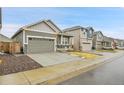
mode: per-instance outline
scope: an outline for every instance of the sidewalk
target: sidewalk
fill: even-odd
[[[109,56],[108,55],[97,59],[85,61],[86,62],[70,62],[56,65],[50,66],[43,68],[41,68],[33,70],[21,72],[13,74],[2,76],[0,76],[0,84],[17,85],[17,84],[21,85],[21,84],[25,85],[32,84],[56,84],[62,81],[70,78],[79,74],[87,71],[97,67],[98,66],[99,66],[107,62],[111,62],[111,61],[116,59],[116,58],[121,56],[124,52],[120,51],[122,52],[114,53]]]

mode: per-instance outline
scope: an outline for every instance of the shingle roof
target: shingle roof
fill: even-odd
[[[63,29],[64,32],[73,30],[80,29],[85,29],[83,27],[79,26],[74,26],[69,28]]]
[[[104,41],[113,41],[115,39],[110,37],[104,36],[102,37],[104,37]]]

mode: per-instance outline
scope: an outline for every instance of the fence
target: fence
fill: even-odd
[[[16,53],[20,53],[20,47],[21,49],[20,44],[21,43],[15,42],[0,42],[0,52],[9,53],[13,53],[11,54]]]

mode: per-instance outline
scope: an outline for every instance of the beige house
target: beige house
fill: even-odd
[[[116,39],[114,40],[116,44],[116,48],[119,49],[124,49],[124,40],[118,39]]]
[[[93,35],[93,49],[95,49],[100,50],[98,49],[103,49],[103,43],[104,37],[101,31],[96,31],[98,32],[94,32]]]
[[[105,49],[112,49],[112,45],[114,41],[114,39],[110,37],[104,36],[103,47]]]
[[[66,33],[74,36],[73,45],[74,50],[79,51],[79,50],[82,51],[88,51],[92,50],[92,39],[93,33],[94,31],[92,27],[90,27],[84,28],[80,26],[77,26],[69,28],[63,30],[65,34]]]
[[[72,49],[72,42],[73,36],[66,33],[64,33],[50,20],[41,20],[43,21],[36,22],[32,24],[27,25],[19,29],[12,37],[13,40],[16,41],[20,42],[21,44],[21,49],[23,53],[36,53],[53,52],[59,50],[68,50]]]

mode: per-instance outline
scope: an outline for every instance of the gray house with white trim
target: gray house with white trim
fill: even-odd
[[[50,20],[43,20],[29,25],[27,25],[19,29],[12,37],[13,40],[16,41],[17,41],[21,43],[21,49],[23,53],[40,53],[49,52],[53,52],[60,49],[61,50],[68,50],[72,49],[72,46],[73,36],[65,33],[61,33],[63,32]]]

